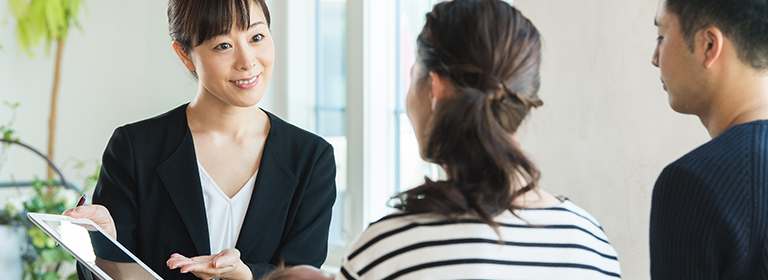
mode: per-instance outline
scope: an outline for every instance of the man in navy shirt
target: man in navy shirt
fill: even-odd
[[[660,69],[663,87],[667,91],[672,109],[680,113],[697,115],[713,139],[667,166],[658,178],[653,192],[650,231],[651,275],[654,280],[673,279],[768,279],[768,0],[661,0],[655,20],[659,36],[652,63]]]

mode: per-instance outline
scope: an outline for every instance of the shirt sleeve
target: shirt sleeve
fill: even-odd
[[[93,196],[93,203],[105,206],[110,212],[115,224],[117,235],[117,241],[131,252],[137,252],[136,232],[138,220],[138,205],[136,199],[136,188],[133,149],[128,133],[124,128],[120,127],[115,130],[106,148],[102,158],[102,165],[96,187]]]

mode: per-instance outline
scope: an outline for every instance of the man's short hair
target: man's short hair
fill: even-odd
[[[682,35],[686,40],[690,50],[694,52],[694,37],[697,32],[707,27],[714,26],[721,30],[734,44],[740,60],[758,70],[768,70],[768,0],[667,0],[666,7],[667,11],[677,16],[679,20]]]

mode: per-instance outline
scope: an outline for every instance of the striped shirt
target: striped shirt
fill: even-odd
[[[452,222],[436,214],[411,214],[400,212],[389,215],[374,223],[347,249],[341,271],[335,279],[584,279],[620,279],[620,268],[615,249],[611,246],[606,235],[595,218],[566,198],[560,205],[549,208],[515,210],[518,217],[507,211],[494,218],[499,224],[500,237],[489,225],[469,216]]]

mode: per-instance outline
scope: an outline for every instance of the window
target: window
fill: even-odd
[[[419,185],[426,174],[434,177],[431,167],[420,159],[416,142],[405,111],[405,94],[409,85],[408,74],[415,58],[415,39],[423,25],[425,14],[432,8],[431,0],[402,0],[386,1],[364,0],[347,0],[347,92],[348,186],[345,200],[349,202],[347,231],[353,239],[370,223],[393,211],[387,204],[389,198],[400,191]]]
[[[397,26],[397,38],[395,47],[398,55],[396,70],[397,86],[394,96],[396,104],[394,112],[395,131],[394,138],[396,154],[395,165],[395,184],[394,189],[395,193],[419,186],[424,180],[426,174],[431,178],[437,178],[437,167],[423,161],[420,156],[416,139],[405,109],[405,99],[410,83],[410,70],[415,62],[416,56],[416,38],[421,31],[426,19],[425,14],[430,11],[435,1],[425,0],[416,1],[412,0],[396,0],[396,18],[394,22]]]
[[[334,146],[338,165],[337,182],[338,193],[329,234],[329,253],[326,266],[339,266],[347,244],[360,234],[368,224],[393,211],[387,204],[389,198],[400,191],[419,185],[425,176],[435,177],[435,169],[420,159],[416,140],[405,111],[405,95],[410,84],[409,73],[415,59],[415,40],[423,25],[426,13],[431,9],[432,0],[404,0],[386,1],[364,0],[314,0],[315,37],[314,44],[315,72],[314,121],[310,126]]]
[[[337,170],[336,178],[337,196],[333,209],[329,234],[329,252],[326,265],[339,266],[346,245],[355,236],[346,230],[353,227],[345,224],[354,219],[344,217],[353,209],[359,209],[358,205],[350,208],[347,196],[347,135],[348,131],[346,123],[347,113],[346,27],[347,23],[346,0],[275,0],[269,4],[275,20],[282,20],[274,24],[273,33],[275,40],[277,60],[284,59],[283,68],[276,68],[276,72],[283,75],[273,87],[275,97],[284,94],[286,115],[289,122],[320,135],[333,146]]]
[[[346,137],[345,132],[346,122],[346,96],[345,54],[346,0],[316,0],[316,77],[316,99],[315,110],[316,132],[334,146],[337,164],[337,198],[333,210],[331,226],[329,234],[329,244],[331,248],[344,248],[348,242],[344,239],[343,228],[344,201],[346,190]]]

